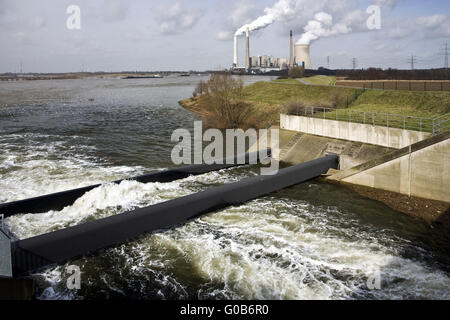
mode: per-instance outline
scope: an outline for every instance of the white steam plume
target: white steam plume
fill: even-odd
[[[287,17],[291,15],[295,14],[295,8],[298,1],[292,0],[278,0],[272,8],[268,8],[264,9],[265,15],[259,17],[252,22],[241,27],[235,32],[235,36],[239,36],[245,33],[247,29],[250,31],[258,30],[266,27],[277,21],[283,20]]]
[[[314,19],[309,21],[304,28],[304,32],[301,37],[297,42],[297,44],[309,44],[313,41],[321,37],[327,37],[339,34],[345,34],[351,32],[352,29],[344,23],[338,23],[333,25],[333,17],[329,14],[324,12],[320,12],[314,15]]]

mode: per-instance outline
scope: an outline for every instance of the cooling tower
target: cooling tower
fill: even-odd
[[[291,69],[294,65],[293,50],[294,52],[293,45],[293,33],[291,29],[290,34],[290,39],[289,56],[289,66]]]
[[[238,46],[237,40],[238,42],[237,36],[234,36],[234,56],[233,65],[234,67],[238,67],[238,51],[237,44]]]
[[[249,36],[249,30],[247,27],[246,34],[246,54],[245,65],[245,69],[248,70],[250,69],[250,53]]]
[[[306,69],[312,69],[312,67],[310,57],[310,46],[308,45],[300,44],[296,44],[295,47],[295,62],[298,66],[302,66]]]

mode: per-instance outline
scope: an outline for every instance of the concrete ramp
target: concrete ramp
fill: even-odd
[[[375,157],[390,153],[396,149],[362,143],[336,139],[307,134],[297,133],[294,137],[284,143],[281,139],[281,144],[280,161],[291,165],[301,163],[322,157],[328,154],[337,154],[340,158],[340,169],[347,169],[371,160]],[[282,130],[282,132],[287,130]]]
[[[272,175],[251,177],[235,183],[228,184],[165,202],[113,216],[30,238],[14,242],[12,246],[13,252],[13,267],[15,275],[41,268],[50,264],[59,263],[91,253],[101,249],[121,244],[149,232],[167,228],[183,223],[196,217],[228,206],[240,204],[275,191],[312,179],[325,173],[331,168],[338,168],[338,156],[328,156],[317,160],[279,170],[278,174]]]
[[[410,196],[441,201],[450,203],[450,131],[446,132],[411,145],[402,149],[377,157],[370,161],[346,170],[337,173],[327,178],[329,179],[394,192]]]

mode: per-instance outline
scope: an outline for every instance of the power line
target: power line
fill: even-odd
[[[357,59],[354,57],[352,60],[352,66],[353,70],[355,70],[357,66]]]
[[[449,52],[448,43],[446,42],[444,47],[441,51],[440,55],[443,56],[444,56],[444,68],[448,69],[448,63],[449,59],[448,61]]]
[[[415,63],[417,63],[417,57],[412,54],[410,58],[408,58],[408,64],[412,65],[411,66],[411,70],[414,70]]]
[[[330,69],[330,56],[327,56],[327,68]]]

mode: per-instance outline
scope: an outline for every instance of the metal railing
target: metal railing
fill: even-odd
[[[450,130],[450,113],[448,113],[440,117],[433,119],[433,127],[432,134],[435,135],[445,132],[449,130]]]
[[[410,130],[433,133],[433,135],[441,133],[450,129],[450,113],[438,118],[431,118],[419,117],[386,113],[380,113],[350,109],[339,109],[323,107],[306,107],[300,106],[296,108],[290,108],[286,113],[290,115],[294,115],[333,120],[365,124]]]

